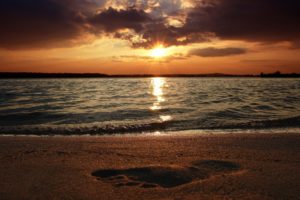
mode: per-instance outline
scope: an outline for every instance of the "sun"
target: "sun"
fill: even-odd
[[[151,57],[156,58],[160,58],[166,56],[167,54],[166,48],[163,47],[163,45],[159,45],[157,46],[153,49],[151,50],[150,55]]]

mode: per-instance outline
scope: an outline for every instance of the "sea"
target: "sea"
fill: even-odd
[[[127,134],[170,134],[191,131],[196,134],[209,133],[267,133],[282,132],[287,133],[300,132],[300,79],[252,78],[172,78],[155,77],[151,78],[74,78],[44,79],[0,79],[0,135],[37,135],[41,136],[64,135],[72,136],[81,135],[93,135],[97,136]]]

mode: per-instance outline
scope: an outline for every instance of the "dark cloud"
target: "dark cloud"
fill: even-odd
[[[85,22],[85,17],[84,15],[88,6],[91,6],[91,1],[63,0],[0,0],[0,46],[7,48],[23,48],[57,46],[62,46],[78,38],[84,32]]]
[[[180,36],[178,32],[175,27],[166,27],[166,21],[168,17],[161,17],[160,11],[156,16],[152,13],[147,13],[143,10],[137,8],[134,6],[125,10],[123,9],[118,10],[111,7],[103,10],[89,19],[89,22],[92,26],[95,33],[107,33],[117,38],[125,39],[130,41],[133,47],[152,48],[156,43],[163,42],[166,46],[180,44],[177,40]],[[129,29],[132,31],[127,32],[123,29]]]
[[[234,0],[206,0],[198,2],[194,8],[186,11],[187,15],[183,26],[177,27],[167,24],[168,18],[183,14],[178,11],[165,17],[155,18],[151,15],[147,17],[145,12],[141,15],[141,19],[132,24],[132,28],[140,36],[141,40],[131,40],[137,35],[117,34],[117,37],[130,40],[134,47],[151,47],[159,41],[163,42],[166,46],[173,45],[185,45],[190,43],[203,42],[209,41],[213,37],[218,37],[222,39],[251,41],[258,42],[275,42],[288,41],[294,44],[295,47],[299,46],[300,36],[300,1],[290,0]],[[110,26],[113,31],[118,27],[122,28],[121,23],[114,23],[112,19],[110,25],[107,21],[105,24],[107,30]],[[117,19],[121,18],[125,11],[119,12],[111,10],[109,11],[115,14],[113,19]],[[129,18],[124,17],[122,23],[127,25],[130,28]]]
[[[194,56],[209,57],[221,57],[228,56],[239,55],[247,53],[247,49],[241,48],[231,48],[233,47],[227,48],[216,48],[210,47],[208,48],[196,49],[192,49],[189,53],[190,56]]]
[[[142,10],[138,10],[133,7],[126,10],[118,10],[113,8],[109,8],[101,12],[89,19],[90,24],[92,25],[96,33],[109,33],[117,38],[125,39],[131,42],[133,47],[151,48],[158,43],[162,43],[166,46],[177,45],[183,45],[197,41],[197,42],[201,42],[208,41],[208,33],[185,33],[179,28],[166,24],[169,16],[167,17],[161,17],[157,18],[150,13],[146,13],[146,12]],[[119,31],[119,30],[129,29],[134,32],[129,32]],[[184,40],[180,40],[183,36]]]
[[[292,41],[291,42],[299,40],[300,36],[300,1],[290,0],[221,0],[205,0],[200,4],[191,12],[190,12],[186,23],[183,29],[186,33],[197,32],[210,32],[221,38],[226,39],[241,40],[265,42]]]
[[[133,47],[149,48],[161,41],[165,46],[176,45],[186,45],[190,43],[204,42],[209,41],[213,36],[223,39],[253,41],[258,42],[272,42],[289,41],[296,47],[300,47],[300,1],[292,0],[199,0],[194,0],[194,8],[182,9],[181,1],[176,1],[158,0],[153,2],[128,0],[128,2],[122,0],[126,6],[119,9],[112,7],[105,9],[103,5],[110,5],[104,0],[0,0],[0,48],[18,48],[60,46],[64,46],[80,39],[82,35],[87,33],[99,36],[106,34],[129,41]],[[169,22],[177,19],[177,25]],[[126,32],[125,28],[131,30]]]
[[[138,33],[139,32],[144,28],[145,23],[151,22],[151,20],[149,16],[143,10],[139,10],[131,8],[127,10],[118,10],[111,8],[109,8],[95,15],[89,20],[91,24],[97,28],[99,30],[109,32],[114,32],[118,30],[128,28],[126,29],[131,29]]]

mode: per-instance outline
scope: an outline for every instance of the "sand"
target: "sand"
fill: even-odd
[[[213,134],[211,135],[157,136],[121,136],[85,137],[0,137],[0,199],[128,199],[132,200],[163,199],[184,200],[197,199],[300,199],[300,134]]]

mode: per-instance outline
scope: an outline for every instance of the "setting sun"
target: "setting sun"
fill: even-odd
[[[29,199],[84,199],[99,200],[142,199],[146,200],[179,199],[191,200],[204,199],[269,199],[300,199],[300,11],[300,0],[95,0],[0,0],[0,200]]]
[[[158,46],[151,50],[150,55],[151,57],[158,58],[166,56],[167,53],[165,48],[161,45]]]

